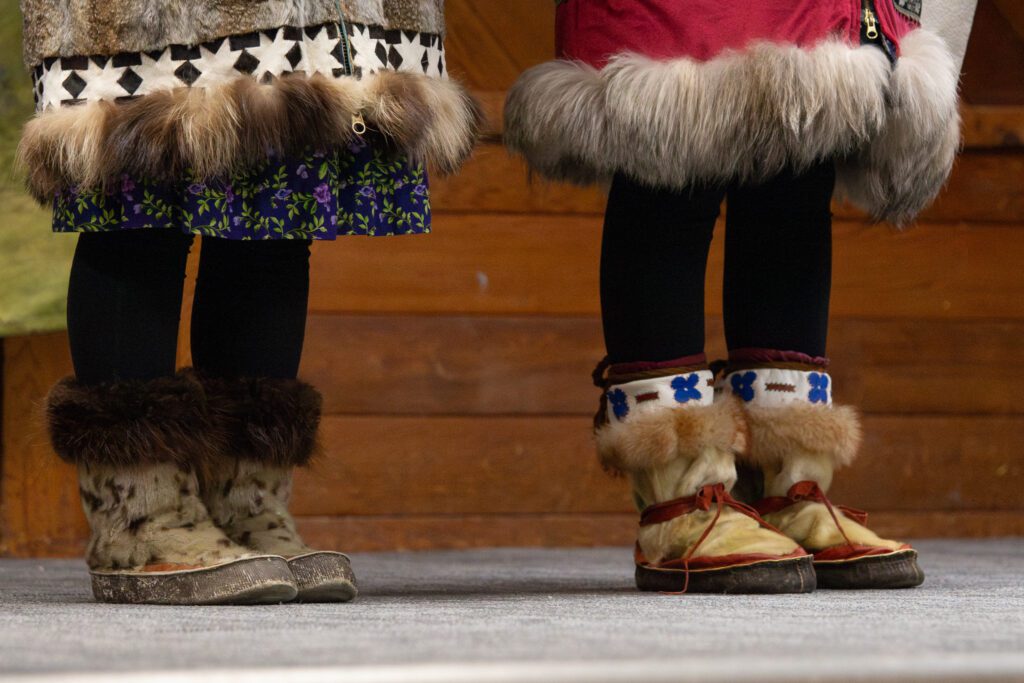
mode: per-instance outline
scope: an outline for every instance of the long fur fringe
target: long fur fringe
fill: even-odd
[[[790,457],[796,454],[826,461],[834,468],[848,465],[855,459],[862,440],[862,433],[859,414],[850,406],[835,406],[830,409],[808,404],[796,404],[780,407],[756,407],[748,403],[743,410],[749,430],[750,447],[746,457],[749,461],[770,469],[776,468]]]
[[[842,158],[840,191],[879,219],[906,222],[933,199],[948,176],[958,144],[957,70],[940,37],[919,29],[904,38],[901,57],[894,70],[882,52],[873,46],[856,47],[831,39],[809,49],[770,43],[757,44],[741,52],[727,52],[705,63],[690,59],[659,61],[631,54],[618,55],[601,72],[576,62],[550,62],[528,70],[510,90],[505,111],[506,144],[526,158],[534,170],[551,179],[587,183],[603,180],[620,171],[650,185],[683,189],[697,182],[758,181],[789,167],[801,168],[827,157]]]
[[[220,460],[227,458],[257,462],[270,466],[290,467],[307,465],[319,450],[318,435],[322,401],[320,393],[312,386],[298,380],[259,378],[225,379],[202,377],[201,381],[205,387],[212,417],[225,441]]]
[[[325,149],[345,145],[352,140],[352,116],[358,113],[394,147],[446,174],[457,170],[472,151],[483,124],[483,113],[477,102],[457,83],[414,74],[385,71],[358,79],[292,74],[262,85],[247,77],[213,88],[178,88],[119,103],[97,102],[41,112],[25,126],[19,150],[19,162],[26,171],[28,188],[35,198],[44,204],[65,187],[106,187],[123,173],[158,181],[180,180],[186,168],[192,168],[200,179],[218,178],[270,154],[295,155],[311,147]]]
[[[599,459],[607,470],[617,473],[635,473],[665,466],[678,457],[694,458],[710,447],[722,452],[742,453],[746,447],[746,437],[741,409],[737,400],[730,399],[707,406],[654,411],[633,416],[624,422],[607,424],[597,429],[595,435]]]
[[[149,381],[126,381],[95,386],[82,385],[73,378],[66,378],[53,387],[46,401],[46,417],[53,447],[61,458],[71,463],[124,468],[146,463],[165,462],[187,469],[199,469],[220,451],[221,444],[209,411],[203,387],[191,376],[180,375]]]

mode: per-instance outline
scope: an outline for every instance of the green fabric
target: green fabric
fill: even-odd
[[[0,0],[0,336],[59,330],[65,327],[66,296],[70,263],[76,240],[71,236],[52,233],[50,229],[51,212],[39,207],[24,191],[22,177],[12,170],[20,128],[33,109],[31,82],[21,62],[21,20],[17,0]]]

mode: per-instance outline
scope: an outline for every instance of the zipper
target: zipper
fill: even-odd
[[[883,51],[892,64],[896,62],[896,52],[894,44],[887,38],[881,28],[874,0],[862,0],[862,5],[860,35],[860,44],[865,45],[874,45]]]

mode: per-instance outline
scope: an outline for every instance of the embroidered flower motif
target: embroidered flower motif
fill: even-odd
[[[701,377],[695,373],[688,376],[677,376],[672,380],[670,385],[675,391],[674,398],[679,403],[686,403],[692,400],[698,400],[702,398],[701,392],[696,388]]]
[[[126,174],[122,174],[121,179],[121,193],[128,193],[132,192],[135,188],[135,183],[131,177]]]
[[[808,377],[808,381],[811,387],[808,398],[811,403],[818,403],[827,404],[829,397],[828,390],[830,382],[828,374],[820,373],[809,373]]]
[[[192,183],[188,188],[189,192],[194,195],[199,195],[203,193],[206,189],[205,184],[199,183]]]
[[[314,197],[319,204],[329,204],[331,197],[331,192],[327,183],[323,183],[314,188]]]
[[[628,415],[630,411],[628,403],[628,398],[625,392],[620,389],[616,389],[607,393],[607,397],[612,406],[613,412],[617,419],[622,420]]]
[[[737,395],[745,402],[749,402],[753,400],[755,395],[753,384],[757,377],[756,372],[749,371],[741,374],[738,373],[731,376],[731,384],[732,392]]]
[[[289,188],[282,188],[277,190],[274,195],[276,199],[281,200],[286,200],[293,192],[293,190]]]
[[[308,168],[306,164],[300,164],[296,169],[296,175],[301,178],[306,179],[308,178]]]

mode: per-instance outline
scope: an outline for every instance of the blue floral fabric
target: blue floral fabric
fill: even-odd
[[[376,236],[429,233],[431,214],[427,175],[423,166],[404,157],[389,155],[381,145],[360,137],[348,147],[325,153],[312,151],[294,159],[269,158],[265,164],[233,173],[229,178],[203,183],[188,173],[180,184],[165,185],[123,175],[118,187],[87,191],[69,188],[55,197],[53,228],[55,232],[96,232],[146,228],[167,228],[204,236],[241,240],[287,239],[333,240],[339,235],[363,235]]]

